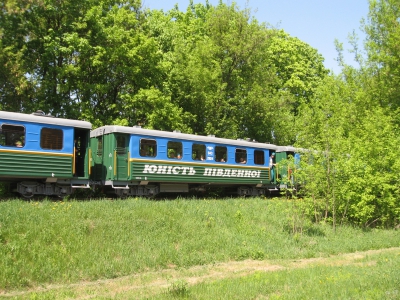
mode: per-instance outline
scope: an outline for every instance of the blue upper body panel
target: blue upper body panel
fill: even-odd
[[[89,129],[91,128],[91,124],[87,122],[45,117],[0,111],[0,134],[2,134],[3,130],[7,125],[18,126],[24,131],[20,138],[24,139],[22,147],[5,143],[0,140],[0,149],[9,150],[24,151],[43,152],[65,154],[72,154],[74,143],[74,127]],[[40,135],[43,128],[52,129],[57,129],[62,131],[62,148],[57,150],[49,149],[43,149],[41,146]]]
[[[25,127],[25,144],[21,147],[4,145],[0,145],[0,149],[10,149],[22,151],[48,152],[53,153],[59,153],[72,154],[73,148],[74,128],[62,126],[43,124],[35,124],[15,121],[5,120],[0,119],[0,126],[4,124],[9,125],[19,125]],[[40,133],[43,128],[47,128],[56,129],[62,130],[63,138],[63,142],[62,149],[58,150],[42,149],[40,145]]]
[[[245,166],[269,166],[269,160],[268,158],[271,152],[275,151],[273,146],[269,149],[255,147],[256,143],[248,143],[250,146],[238,145],[239,146],[233,145],[221,144],[213,142],[209,142],[177,139],[175,138],[170,138],[149,136],[143,135],[130,135],[129,150],[130,154],[130,158],[138,158],[154,160],[161,160],[176,161],[176,159],[169,158],[167,154],[167,142],[182,142],[182,157],[179,161],[186,162],[192,162],[222,165],[231,164]],[[157,141],[157,152],[155,156],[148,156],[144,157],[140,155],[140,151],[139,147],[141,139],[151,139]],[[205,145],[206,153],[204,161],[192,159],[192,144]],[[219,162],[215,160],[215,148],[218,147],[226,147],[227,153],[226,162]],[[245,164],[240,164],[235,161],[235,153],[236,149],[246,150],[247,156],[247,160]],[[254,152],[255,150],[264,152],[264,164],[254,164]]]

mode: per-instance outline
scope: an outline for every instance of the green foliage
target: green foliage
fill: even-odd
[[[133,118],[123,102],[123,96],[135,94],[142,89],[148,89],[160,83],[160,72],[158,48],[154,40],[146,37],[141,28],[143,20],[139,1],[114,1],[102,4],[90,1],[71,1],[58,2],[51,1],[40,5],[33,5],[24,13],[4,10],[0,16],[1,27],[5,29],[3,35],[1,57],[9,61],[2,73],[8,76],[2,80],[1,84],[13,83],[13,90],[3,89],[4,109],[30,111],[41,109],[54,115],[89,120],[97,126],[105,124],[112,124],[114,119],[118,118],[129,119]],[[26,101],[22,104],[8,99],[14,98],[17,92]]]
[[[252,18],[249,9],[239,10],[235,4],[229,5],[221,3],[216,6],[198,4],[189,6],[186,12],[179,12],[176,8],[164,15],[153,11],[149,17],[149,32],[159,43],[164,52],[164,65],[168,67],[168,88],[171,92],[171,101],[187,112],[189,125],[196,134],[214,134],[218,136],[231,138],[248,137],[261,141],[285,142],[293,139],[290,128],[293,124],[294,109],[293,104],[299,93],[300,86],[308,85],[307,98],[311,93],[317,82],[326,75],[321,58],[314,49],[282,32],[267,28],[264,24],[260,24]],[[297,75],[291,76],[292,68],[297,68]],[[275,58],[280,55],[286,56],[286,60]],[[283,90],[280,86],[284,84],[288,85]],[[303,51],[294,51],[295,47]]]
[[[364,226],[378,226],[391,227],[399,223],[399,212],[400,204],[397,196],[399,177],[398,167],[400,159],[395,150],[400,141],[397,134],[398,128],[392,117],[386,113],[386,110],[378,106],[371,109],[360,106],[365,94],[362,89],[351,84],[351,80],[344,81],[339,78],[331,78],[325,79],[325,84],[319,88],[315,98],[310,104],[301,107],[301,116],[302,120],[299,137],[304,147],[316,150],[304,154],[302,169],[297,173],[304,185],[305,195],[314,206],[315,221],[325,220],[331,222],[335,226],[337,221],[354,223]]]
[[[366,49],[369,58],[365,61],[360,55],[356,43],[356,37],[351,36],[351,42],[354,46],[353,51],[361,65],[359,69],[346,65],[341,56],[341,45],[337,43],[340,63],[343,67],[342,75],[335,77],[328,77],[316,90],[315,96],[309,104],[300,106],[300,116],[297,120],[298,143],[302,147],[315,150],[304,159],[305,164],[298,175],[303,180],[305,197],[312,205],[315,221],[325,220],[331,222],[334,226],[338,223],[350,223],[367,227],[372,226],[393,227],[400,223],[400,203],[398,198],[399,182],[398,172],[399,156],[395,150],[399,145],[398,131],[397,74],[398,62],[396,49],[398,42],[398,3],[394,1],[370,1],[370,13],[364,25],[367,35]]]
[[[152,88],[146,89],[139,90],[137,94],[130,95],[126,94],[122,96],[123,101],[125,106],[124,111],[130,112],[124,116],[123,113],[115,122],[119,122],[120,119],[124,120],[126,125],[130,126],[134,124],[140,125],[152,129],[164,130],[168,131],[173,130],[181,130],[182,132],[191,133],[191,128],[187,126],[188,113],[185,113],[182,108],[176,106],[164,95],[157,89]]]
[[[354,221],[365,226],[394,226],[399,223],[400,202],[397,195],[400,187],[399,184],[399,167],[400,161],[398,155],[399,154],[392,150],[397,148],[400,141],[398,137],[398,130],[396,125],[390,117],[385,114],[383,110],[379,108],[375,108],[373,112],[366,112],[365,119],[356,130],[353,131],[349,137],[353,145],[348,160],[341,165],[343,172],[342,176],[347,179],[340,196],[345,200],[340,208],[343,214],[343,217],[347,217]]]
[[[0,85],[1,109],[6,110],[31,112],[39,109],[57,116],[89,120],[96,127],[106,124],[139,125],[150,128],[207,134],[230,138],[250,138],[262,141],[288,142],[293,140],[291,129],[299,99],[309,98],[319,81],[326,75],[321,56],[312,48],[280,31],[268,28],[251,17],[250,9],[240,10],[236,4],[228,5],[221,2],[217,6],[190,3],[186,11],[182,12],[177,8],[167,12],[143,10],[140,1],[111,1],[104,3],[88,0],[83,1],[70,0],[61,2],[53,1],[27,3],[23,1],[11,2],[0,12],[1,37],[0,50]]]
[[[6,199],[12,198],[13,196],[12,190],[10,184],[8,183],[3,183],[5,182],[1,183],[0,184],[0,197]]]
[[[281,142],[293,141],[294,135],[290,133],[299,99],[310,97],[319,81],[326,74],[321,57],[314,49],[280,31],[268,28],[251,17],[250,9],[240,10],[236,4],[228,5],[221,2],[217,6],[190,3],[186,11],[182,12],[176,8],[168,12],[142,10],[140,1],[114,1],[103,3],[88,0],[82,1],[70,0],[61,2],[10,3],[0,14],[0,25],[2,37],[0,45],[1,77],[0,85],[2,109],[29,112],[39,109],[57,116],[89,120],[96,127],[106,124],[139,125],[150,128],[207,134],[230,138],[252,138],[260,141]]]
[[[367,20],[363,25],[367,35],[366,48],[368,56],[368,62],[373,73],[370,75],[374,80],[373,90],[371,90],[376,98],[376,102],[385,106],[389,105],[397,109],[400,105],[399,98],[400,100],[400,60],[398,47],[400,38],[400,28],[399,24],[400,12],[400,3],[396,0],[370,0],[370,8]]]
[[[273,35],[271,43],[267,50],[271,56],[278,73],[279,81],[276,85],[276,89],[282,93],[287,92],[294,96],[297,101],[293,108],[294,111],[300,103],[307,102],[313,97],[315,90],[321,83],[321,82],[328,73],[328,70],[323,67],[323,57],[317,51],[298,39],[290,36],[282,30]]]

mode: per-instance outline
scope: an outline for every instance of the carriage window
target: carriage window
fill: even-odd
[[[264,151],[259,150],[255,150],[254,153],[254,163],[258,165],[264,165],[265,161],[264,156]]]
[[[216,146],[215,149],[215,161],[220,162],[226,162],[227,160],[227,148],[222,146]]]
[[[247,151],[243,149],[236,149],[235,154],[235,162],[238,163],[246,164],[247,162]]]
[[[97,156],[101,157],[103,153],[103,137],[101,136],[99,137],[97,137]]]
[[[181,159],[183,154],[182,149],[182,143],[180,142],[175,142],[169,141],[167,144],[167,148],[168,158],[173,159]]]
[[[145,157],[155,157],[157,154],[157,145],[156,140],[150,139],[141,139],[140,142],[140,156]]]
[[[41,133],[40,141],[40,145],[42,149],[59,150],[63,149],[63,131],[59,129],[46,128],[42,128]]]
[[[118,155],[125,155],[127,153],[126,150],[126,137],[122,135],[117,135],[116,138],[117,146],[116,151]]]
[[[199,160],[204,161],[205,159],[206,146],[203,144],[193,144],[192,147],[192,159],[195,160]]]
[[[0,128],[0,145],[3,146],[23,147],[25,144],[25,128],[24,126],[3,124]]]

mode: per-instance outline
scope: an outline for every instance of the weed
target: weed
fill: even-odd
[[[173,282],[169,288],[168,287],[168,291],[172,296],[177,297],[187,297],[189,294],[188,287],[188,283],[184,280],[178,280],[174,282]]]

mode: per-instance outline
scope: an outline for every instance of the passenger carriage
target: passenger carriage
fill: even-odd
[[[64,196],[72,193],[74,188],[89,188],[89,154],[88,149],[91,126],[90,122],[72,120],[52,117],[40,112],[32,114],[26,114],[0,111],[0,180],[10,182],[20,195],[29,198],[35,195],[49,195]]]
[[[176,132],[169,132],[145,129],[138,127],[104,126],[91,131],[91,140],[92,157],[91,166],[91,179],[99,185],[107,187],[120,196],[151,196],[160,193],[185,193],[191,191],[201,191],[216,187],[225,189],[239,195],[262,195],[271,190],[276,190],[276,183],[271,181],[269,161],[270,152],[278,149],[275,145],[243,140],[234,140],[219,138],[212,136],[201,136]]]

